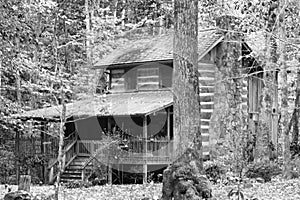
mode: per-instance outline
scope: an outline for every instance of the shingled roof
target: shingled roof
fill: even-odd
[[[132,41],[132,40],[116,49],[102,59],[93,66],[97,67],[105,67],[115,65],[146,62],[153,61],[158,61],[173,60],[173,31],[168,33],[156,36],[146,37],[145,38]],[[198,54],[200,60],[207,53],[223,39],[223,35],[215,29],[210,29],[208,30],[200,30],[198,34]]]

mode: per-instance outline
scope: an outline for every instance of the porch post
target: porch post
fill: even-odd
[[[41,131],[40,135],[41,139],[41,153],[44,157],[46,155],[45,146],[44,141],[45,143],[46,127],[46,123],[47,122],[43,121],[41,127]],[[43,164],[42,166],[42,170],[43,182],[44,184],[48,182],[47,177],[47,166],[48,162],[47,164]]]
[[[167,111],[167,139],[170,140],[170,108],[168,108]]]
[[[112,165],[110,162],[108,165],[108,184],[111,185],[112,183]]]
[[[111,117],[109,115],[108,120],[108,127],[107,131],[110,132],[111,132]]]
[[[15,166],[16,172],[17,184],[19,184],[20,174],[20,164],[19,160],[20,154],[20,148],[19,150],[20,144],[20,135],[18,130],[16,128],[15,130],[15,134],[16,132],[15,139]]]
[[[147,116],[144,117],[143,126],[143,136],[145,143],[145,151],[144,149],[145,157],[145,163],[143,165],[143,184],[146,184],[147,182],[147,141],[148,143],[147,138]]]
[[[170,145],[173,145],[171,144],[170,143],[170,139],[171,141],[170,134],[170,127],[171,129],[170,124],[171,126],[170,119],[170,108],[168,108],[167,111],[167,138],[168,142],[167,147],[167,155],[170,159],[171,151]]]

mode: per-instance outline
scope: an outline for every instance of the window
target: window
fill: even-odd
[[[152,90],[159,89],[159,68],[139,68],[141,69],[137,69],[137,86],[138,90]]]
[[[262,86],[262,82],[261,75],[263,74],[257,74],[259,75],[254,75],[250,77],[249,78],[248,82],[249,92],[248,91],[249,99],[249,113],[256,114],[258,113],[259,109],[259,102],[261,91]]]
[[[125,70],[123,69],[120,69],[116,70],[111,70],[111,82],[110,89],[114,91],[123,91],[125,90],[124,77]]]

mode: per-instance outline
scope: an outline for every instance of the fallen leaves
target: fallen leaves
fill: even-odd
[[[140,200],[149,198],[151,200],[158,200],[161,196],[162,184],[149,184],[145,185],[114,185],[96,186],[88,188],[67,189],[62,187],[60,191],[59,198],[62,200],[133,200]],[[259,200],[293,200],[300,199],[300,179],[286,180],[278,178],[266,183],[259,183],[255,182],[250,184],[246,184],[241,189],[246,199],[251,199],[256,198]],[[220,200],[224,200],[228,199],[227,195],[230,190],[238,188],[234,185],[226,185],[217,184],[213,186],[213,199]],[[54,193],[54,186],[31,186],[31,192],[35,194],[50,194]],[[3,198],[6,192],[4,186],[5,185],[0,185],[0,199]],[[10,186],[13,191],[17,190],[17,186]]]

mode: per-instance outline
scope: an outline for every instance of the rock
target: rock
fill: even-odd
[[[21,190],[17,191],[8,193],[5,195],[3,200],[32,200],[32,195],[28,192]]]

